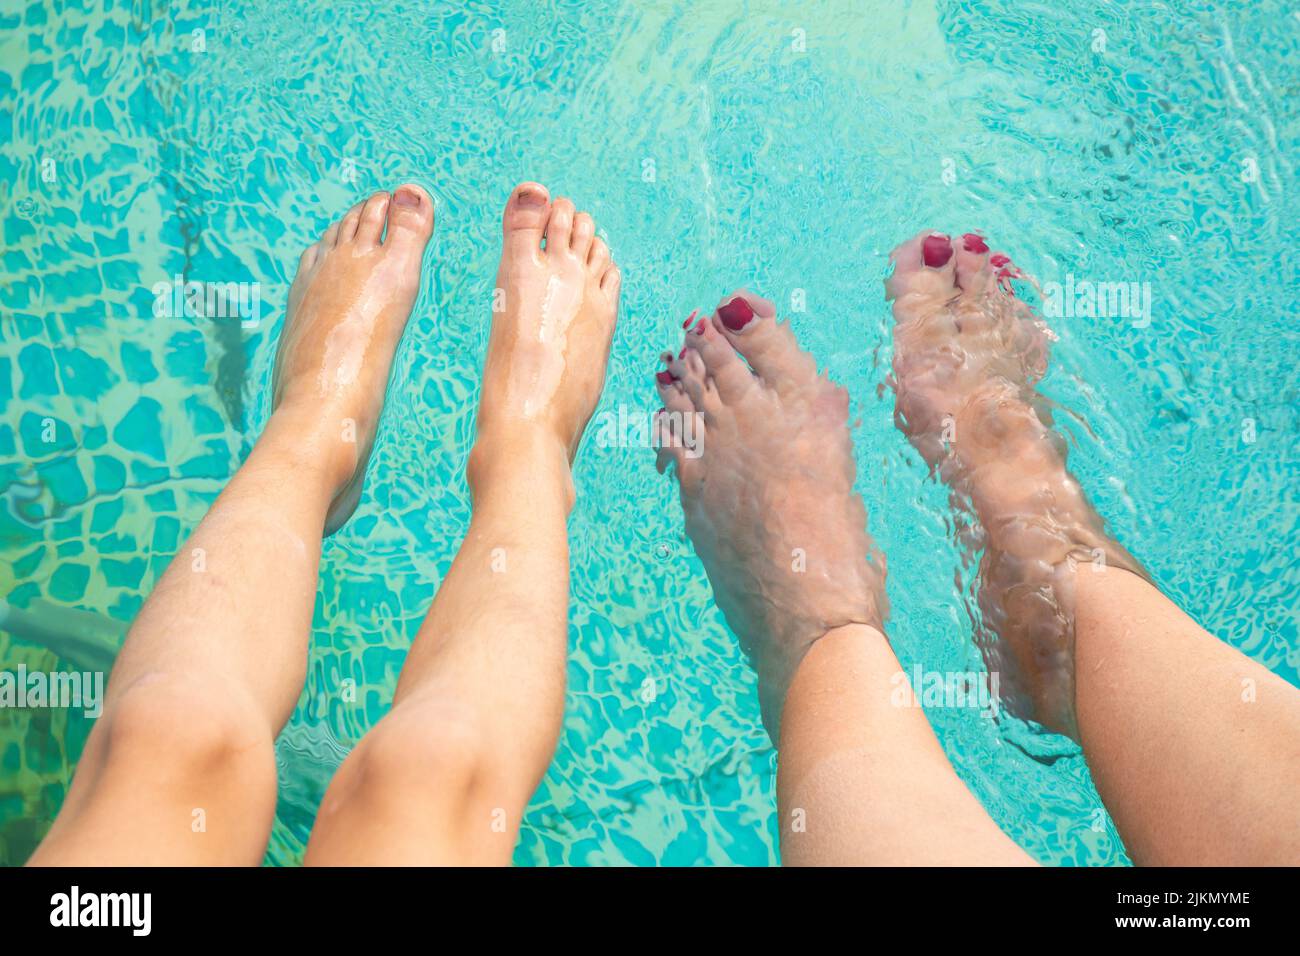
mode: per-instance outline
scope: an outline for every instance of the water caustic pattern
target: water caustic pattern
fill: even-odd
[[[0,296],[0,592],[8,601],[0,667],[65,670],[111,647],[266,421],[274,344],[297,255],[333,218],[369,191],[413,179],[435,196],[439,222],[357,516],[325,545],[307,688],[278,745],[282,789],[268,863],[298,862],[325,784],[345,753],[389,706],[404,653],[469,519],[464,470],[499,247],[499,209],[514,182],[534,178],[592,211],[624,272],[623,303],[604,400],[577,466],[568,701],[556,760],[527,813],[517,863],[768,864],[777,859],[773,753],[760,725],[755,689],[683,533],[675,488],[634,439],[594,441],[603,416],[652,414],[654,357],[678,339],[682,317],[742,284],[770,298],[853,401],[859,487],[889,567],[890,635],[909,673],[980,671],[973,575],[954,539],[948,498],[891,420],[889,311],[882,291],[889,249],[921,228],[979,229],[1041,283],[1056,340],[1043,392],[1061,406],[1074,471],[1112,530],[1164,589],[1211,630],[1293,682],[1297,682],[1297,261],[1300,22],[1282,0],[1212,4],[826,3],[516,3],[60,2],[0,4],[0,200],[4,281]],[[935,705],[927,710],[959,773],[1006,831],[1044,863],[1122,864],[1127,859],[1075,748],[1012,719]],[[90,722],[79,711],[0,710],[0,860],[25,860],[60,803]],[[244,284],[241,315],[192,315],[164,304],[179,281]],[[1078,283],[1137,283],[1127,300],[1077,309]]]

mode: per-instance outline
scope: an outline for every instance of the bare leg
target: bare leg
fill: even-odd
[[[1139,564],[1112,538],[1066,467],[1063,448],[1033,387],[1045,368],[1047,337],[1041,324],[1006,288],[1013,268],[1005,256],[990,256],[982,238],[968,234],[955,244],[943,236],[924,233],[895,250],[896,269],[890,285],[896,319],[894,368],[899,424],[952,489],[959,507],[974,518],[983,549],[980,602],[985,621],[1001,639],[988,664],[1001,672],[1020,713],[1080,740],[1097,785],[1135,861],[1146,864],[1262,864],[1300,861],[1300,691],[1205,632],[1148,582]]]
[[[1136,863],[1154,865],[1300,865],[1300,690],[1203,630],[1147,581],[1122,569],[1079,569],[1076,573],[1076,701],[1080,738],[1098,789]]]
[[[590,217],[562,198],[551,204],[544,188],[527,182],[516,189],[506,207],[504,250],[497,283],[505,309],[494,316],[469,479],[475,506],[470,528],[405,663],[390,713],[364,738],[338,771],[322,804],[307,852],[308,864],[507,864],[511,858],[523,810],[549,764],[561,726],[567,651],[568,555],[565,521],[574,501],[569,465],[600,394],[617,310],[620,277]]]
[[[757,669],[764,721],[780,749],[778,793],[783,861],[793,864],[1029,864],[1029,858],[1001,831],[955,775],[920,708],[898,704],[902,670],[883,634],[884,564],[866,532],[866,509],[853,489],[855,465],[847,421],[847,393],[818,375],[813,358],[799,348],[787,326],[777,324],[770,303],[743,292],[732,297],[686,335],[686,347],[657,378],[662,399],[660,469],[674,463],[688,532],[708,573],[719,606]]]
[[[111,673],[104,713],[90,736],[62,810],[31,864],[258,864],[264,854],[276,803],[273,740],[291,713],[303,685],[322,530],[345,520],[356,500],[395,348],[418,290],[421,258],[433,226],[432,202],[423,191],[406,185],[393,198],[381,192],[353,209],[303,255],[291,294],[277,370],[277,407],[256,446],[164,575],[136,619]]]
[[[794,865],[1032,865],[1033,861],[999,828],[957,776],[919,706],[898,707],[896,700],[903,670],[882,633],[872,628],[853,625],[831,632],[811,647],[787,693],[781,730],[778,796],[784,863]]]

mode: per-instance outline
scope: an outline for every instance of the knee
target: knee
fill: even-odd
[[[360,743],[350,758],[355,788],[367,801],[411,803],[417,797],[424,806],[432,799],[452,810],[495,798],[501,776],[495,769],[487,734],[480,716],[472,710],[439,703],[410,701],[397,705]]]
[[[244,768],[254,772],[269,760],[274,775],[273,735],[261,714],[243,692],[220,681],[183,675],[149,675],[136,681],[107,706],[102,718],[103,758],[105,764],[143,762],[181,775],[181,779],[237,773]]]

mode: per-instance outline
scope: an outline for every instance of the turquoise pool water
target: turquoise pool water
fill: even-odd
[[[890,564],[891,635],[907,670],[976,671],[969,591],[945,496],[892,425],[887,309],[881,292],[890,247],[921,228],[980,229],[1042,282],[1135,282],[1150,293],[1149,315],[1060,316],[1047,394],[1078,416],[1061,415],[1078,475],[1120,538],[1171,595],[1214,632],[1295,684],[1300,678],[1297,458],[1297,172],[1300,18],[1281,0],[1224,3],[826,2],[677,3],[171,2],[0,3],[0,596],[28,614],[28,637],[0,632],[0,669],[67,667],[33,638],[31,621],[75,625],[112,643],[266,421],[273,343],[299,251],[366,192],[413,178],[436,196],[439,222],[419,302],[399,357],[364,500],[352,523],[325,544],[307,688],[280,740],[281,796],[267,863],[297,862],[331,771],[389,704],[404,653],[469,519],[463,478],[498,251],[499,207],[516,180],[536,178],[593,212],[626,276],[604,409],[654,410],[648,375],[687,313],[742,283],[774,299],[821,362],[854,396],[861,491]],[[518,864],[765,864],[777,862],[773,752],[760,726],[753,686],[687,542],[670,480],[657,476],[649,450],[586,446],[577,468],[568,704],[556,760],[525,818]],[[954,707],[928,712],[958,771],[999,823],[1043,863],[1122,864],[1128,860],[1079,757],[1064,741]],[[56,812],[90,723],[77,712],[0,710],[0,862],[21,863]],[[201,282],[260,282],[261,323],[154,315],[155,285],[177,275]]]

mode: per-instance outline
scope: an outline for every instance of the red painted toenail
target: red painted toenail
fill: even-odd
[[[693,333],[699,336],[704,336],[706,327],[708,325],[707,320],[701,320],[695,328]]]
[[[992,256],[989,261],[991,265],[997,268],[1007,265],[1010,261],[1009,257],[1000,253]]]
[[[667,371],[662,371],[656,374],[656,381],[662,385],[670,385],[675,379],[671,373]]]
[[[671,352],[666,351],[662,353],[661,352],[660,361],[666,364],[671,363],[673,357]]]
[[[734,332],[742,330],[753,318],[755,313],[747,301],[742,298],[738,297],[718,308],[718,314],[726,328]]]
[[[681,328],[685,329],[689,328],[696,317],[698,313],[698,309],[693,311],[683,323]]]
[[[972,233],[968,233],[963,236],[965,250],[979,255],[988,251],[988,247],[983,238],[976,234]]]
[[[679,360],[684,359],[686,353],[686,349],[684,346],[680,351],[677,357]]]
[[[922,250],[924,265],[933,268],[939,268],[945,265],[951,257],[953,251],[950,239],[946,235],[936,234],[927,237],[923,242]]]

